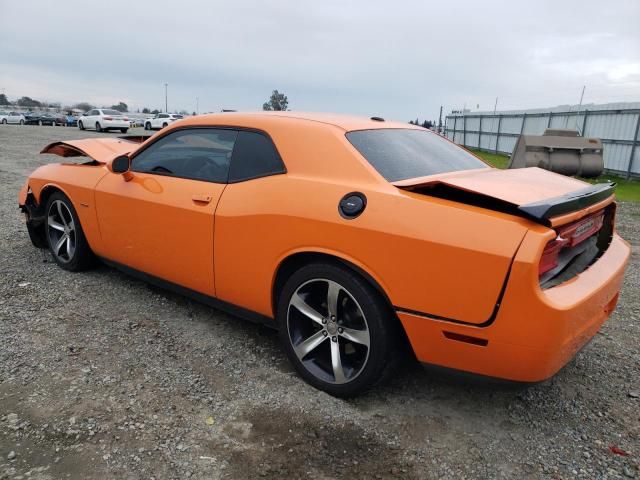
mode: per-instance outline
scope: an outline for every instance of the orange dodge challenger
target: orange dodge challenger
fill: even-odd
[[[489,376],[525,382],[541,381],[555,374],[596,332],[615,308],[630,248],[615,232],[614,184],[592,185],[536,168],[498,170],[447,140],[423,128],[371,118],[289,112],[208,114],[178,121],[151,137],[96,138],[50,144],[41,151],[66,157],[87,157],[80,163],[50,163],[32,173],[18,196],[34,246],[50,249],[59,267],[76,272],[90,267],[96,258],[155,284],[171,288],[216,307],[277,327],[285,350],[301,376],[312,385],[338,397],[355,395],[383,378],[401,344],[407,341],[419,361]]]

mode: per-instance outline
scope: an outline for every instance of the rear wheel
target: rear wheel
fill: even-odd
[[[6,119],[2,119],[2,124],[7,124],[7,120]]]
[[[46,209],[47,215],[45,228],[47,243],[57,264],[64,269],[71,271],[77,271],[84,270],[93,265],[95,258],[86,240],[76,212],[70,200],[62,192],[55,192],[49,197]]]
[[[122,128],[120,129],[121,133],[126,134],[128,130],[127,128]]]
[[[95,126],[95,130],[98,132],[102,132],[103,130],[99,122],[96,122]]]
[[[24,125],[25,123],[25,121],[21,119],[19,123],[20,125]]]
[[[317,263],[303,267],[291,276],[284,286],[279,299],[277,311],[280,339],[289,358],[300,375],[310,384],[334,396],[349,397],[363,392],[384,378],[387,368],[392,362],[397,344],[397,322],[392,312],[378,293],[362,278],[348,269],[331,264]]]
[[[151,124],[149,122],[145,123],[145,127],[144,125],[145,130],[151,130]]]
[[[167,123],[163,123],[162,126],[162,128],[165,128],[169,125]]]

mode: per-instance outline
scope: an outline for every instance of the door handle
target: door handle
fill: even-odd
[[[210,195],[194,195],[193,194],[192,199],[195,203],[202,203],[207,204],[211,202],[212,198]]]

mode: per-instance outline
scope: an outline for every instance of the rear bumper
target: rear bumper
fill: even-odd
[[[103,123],[102,128],[130,128],[130,123],[127,121],[110,121],[104,120]]]
[[[593,337],[615,308],[630,250],[626,242],[615,233],[609,248],[597,262],[573,279],[556,287],[545,290],[539,289],[537,275],[530,266],[536,258],[539,241],[531,236],[526,237],[515,259],[503,301],[494,322],[485,327],[463,325],[402,312],[397,312],[417,357],[422,362],[504,379],[526,382],[541,381],[555,374]]]

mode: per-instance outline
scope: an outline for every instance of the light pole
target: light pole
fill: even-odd
[[[168,83],[166,83],[164,84],[165,88],[165,112],[168,112],[168,108],[167,91]]]

